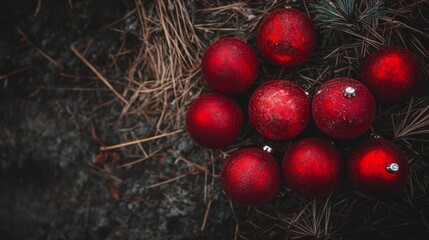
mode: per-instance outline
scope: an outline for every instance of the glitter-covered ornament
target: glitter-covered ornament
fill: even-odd
[[[397,103],[403,101],[416,94],[422,84],[422,71],[420,63],[417,57],[412,54],[409,50],[400,47],[392,46],[387,46],[373,53],[366,59],[362,69],[362,80],[372,92],[376,98],[384,102],[393,103]]]
[[[222,148],[234,142],[239,136],[243,127],[244,121],[241,109],[237,103],[233,99],[218,93],[203,94],[191,103],[186,115],[186,127],[191,138],[201,146],[209,148]]]
[[[257,36],[257,46],[262,56],[271,63],[278,66],[290,68],[295,67],[303,63],[310,57],[316,46],[317,40],[317,34],[313,22],[305,13],[295,9],[290,8],[286,8],[273,11],[266,16],[261,23],[258,29]]]
[[[241,93],[248,89],[254,82],[258,73],[258,61],[257,56],[253,48],[247,43],[237,38],[223,38],[214,42],[208,47],[203,56],[201,65],[203,78],[210,87],[216,91],[230,95]]]
[[[369,129],[375,117],[376,110],[374,98],[366,86],[356,80],[345,77],[338,77],[330,80],[322,84],[314,96],[312,103],[312,113],[314,121],[317,126],[321,131],[330,136],[339,139],[351,139],[363,134]]]
[[[257,206],[262,205],[268,202],[278,193],[280,184],[280,174],[278,165],[273,156],[269,153],[271,149],[264,150],[253,148],[245,148],[234,153],[224,163],[221,173],[221,184],[227,196],[233,201],[240,204],[248,206]]]
[[[289,147],[284,156],[282,166],[282,173],[287,187],[304,197],[310,198],[327,196],[334,190],[339,183],[343,174],[344,166],[341,155],[331,142],[318,138],[309,138],[298,141]]]
[[[381,198],[389,195],[400,189],[406,180],[408,173],[406,158],[400,149],[393,143],[389,141],[381,139],[371,139],[362,143],[353,150],[349,157],[347,169],[348,173],[348,178],[356,190],[368,196]]]
[[[257,131],[268,138],[275,140],[282,140],[294,137],[301,133],[306,126],[310,116],[310,102],[309,98],[304,91],[299,86],[292,82],[285,80],[273,80],[265,83],[255,90],[250,100],[248,109],[250,122]]]

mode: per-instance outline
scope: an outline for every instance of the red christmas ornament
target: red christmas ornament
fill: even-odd
[[[307,198],[322,197],[326,196],[332,192],[340,182],[344,168],[341,155],[335,147],[327,140],[316,138],[308,138],[299,141],[292,145],[286,152],[283,159],[282,169],[283,177],[288,187],[300,195]]]
[[[418,58],[406,49],[394,46],[389,46],[375,52],[366,59],[362,69],[362,75],[363,81],[373,93],[376,98],[382,101],[390,103],[396,103],[405,100],[415,94],[418,90],[422,83],[422,70]]]
[[[301,64],[310,57],[316,46],[317,40],[317,35],[314,25],[309,17],[304,13],[298,10],[290,8],[286,8],[273,11],[265,17],[259,27],[257,34],[257,46],[262,56],[271,63],[278,66],[290,68],[295,67]]]
[[[279,192],[280,180],[279,168],[277,163],[273,156],[269,153],[270,149],[266,151],[254,148],[246,148],[236,152],[226,160],[221,172],[221,183],[224,190],[228,197],[233,201],[243,205],[252,206],[262,205],[268,202]]]
[[[347,169],[350,182],[355,186],[356,190],[368,196],[375,197],[385,197],[400,189],[406,180],[408,173],[406,158],[398,147],[391,142],[381,139],[371,139],[361,144],[353,150],[349,157]]]
[[[247,43],[237,38],[224,38],[216,41],[209,46],[202,57],[202,74],[205,81],[212,89],[229,95],[241,93],[248,89],[254,82],[258,73],[258,60],[254,49]]]
[[[250,100],[248,109],[250,122],[257,131],[268,138],[275,140],[281,140],[291,138],[296,136],[303,131],[310,117],[310,102],[309,98],[303,90],[299,86],[292,82],[285,80],[274,80],[267,82],[255,90]]]
[[[243,127],[244,121],[240,107],[234,100],[221,94],[215,93],[209,93],[201,96],[192,102],[186,114],[186,127],[191,138],[201,146],[209,148],[222,148],[234,142],[239,136]]]
[[[375,101],[371,93],[366,86],[356,80],[345,77],[338,77],[330,80],[321,85],[313,98],[312,105],[312,114],[315,123],[320,130],[329,136],[340,139],[351,139],[363,134],[369,129],[375,117]]]

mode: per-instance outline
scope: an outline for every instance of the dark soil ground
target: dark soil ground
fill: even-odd
[[[92,78],[93,74],[87,68],[70,50],[71,44],[89,44],[85,56],[107,76],[114,79],[128,68],[128,59],[118,58],[112,66],[112,56],[120,46],[122,38],[127,37],[127,44],[135,44],[136,18],[131,18],[120,24],[129,31],[125,34],[101,29],[106,25],[126,15],[133,9],[122,1],[91,0],[87,1],[9,1],[0,1],[0,75],[20,70],[0,82],[0,239],[191,239],[201,237],[200,230],[206,207],[203,198],[204,179],[188,178],[185,183],[172,187],[146,188],[143,187],[189,171],[187,164],[173,164],[173,156],[167,156],[146,164],[143,173],[142,169],[118,172],[117,179],[111,181],[110,173],[115,170],[113,164],[101,169],[93,165],[99,147],[92,134],[92,125],[106,144],[119,143],[122,135],[121,129],[133,127],[135,132],[143,134],[150,130],[141,119],[127,120],[126,124],[118,120],[122,106],[110,103],[115,97],[101,82]],[[180,134],[166,139],[165,143],[178,151],[187,152],[193,148],[192,142]],[[213,227],[205,234],[215,237],[230,229],[219,227],[227,221],[231,221],[229,211],[220,211],[210,222],[219,224],[215,233]],[[112,182],[118,189],[121,200],[116,202],[107,188]],[[49,61],[40,51],[50,56],[54,62]],[[198,158],[198,150],[191,153]]]
[[[305,200],[293,194],[284,187],[270,205],[256,209],[252,209],[231,204],[222,192],[216,178],[211,177],[210,173],[218,173],[222,163],[219,159],[225,156],[223,151],[207,151],[195,145],[183,131],[158,140],[107,152],[108,159],[99,153],[100,145],[111,145],[156,135],[157,118],[147,119],[124,116],[121,111],[123,107],[112,92],[106,86],[71,49],[72,45],[116,87],[123,87],[123,78],[134,59],[132,55],[120,54],[122,48],[138,53],[140,46],[138,18],[134,1],[122,0],[109,1],[105,0],[18,0],[14,1],[0,1],[0,239],[232,239],[236,237],[246,239],[284,239],[288,237],[316,238],[369,239],[380,239],[406,235],[403,239],[426,239],[429,234],[429,202],[426,190],[429,183],[426,159],[429,155],[427,145],[419,144],[412,158],[414,176],[405,190],[387,201],[378,201],[356,194],[346,180],[341,184],[339,194],[333,194],[331,199]],[[250,130],[244,133],[249,140],[242,145],[264,145],[267,141]],[[282,71],[265,64],[261,68],[267,74],[278,77],[284,75]],[[391,120],[387,117],[376,121],[375,126],[391,135],[385,119]],[[279,159],[287,144],[268,142],[273,144]],[[215,22],[215,16],[200,12],[200,21]],[[215,38],[215,34],[204,33],[200,36],[206,43]],[[243,11],[239,16],[255,22],[255,16]],[[407,108],[407,103],[385,112],[392,113]],[[186,8],[193,9],[199,4],[210,7],[209,1],[202,1]],[[316,71],[310,68],[302,73],[319,73],[325,66]],[[329,67],[335,61],[334,57],[325,63]],[[303,75],[298,70],[288,74]],[[352,143],[347,143],[342,147],[349,149]],[[140,1],[150,6],[153,1]],[[126,165],[141,158],[139,163]],[[235,145],[226,152],[238,149]],[[231,30],[224,35],[235,35]],[[322,53],[317,53],[317,58],[323,58]],[[311,65],[322,61],[312,60]],[[429,102],[420,95],[423,103]]]

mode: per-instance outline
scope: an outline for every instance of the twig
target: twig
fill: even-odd
[[[114,89],[114,88],[109,82],[93,65],[77,50],[73,44],[70,47],[70,48],[74,54],[90,68],[103,82],[124,104],[128,104],[127,100]]]
[[[113,178],[108,178],[105,182],[105,184],[113,199],[117,202],[121,201],[120,200],[120,197],[119,192],[113,180]]]
[[[152,188],[160,186],[166,184],[173,182],[185,177],[194,172],[194,170],[190,171],[186,173],[176,177],[154,184],[148,186],[145,188]]]
[[[124,16],[104,26],[100,29],[98,30],[101,31],[102,31],[122,21],[123,21],[128,18],[132,15],[137,11],[137,8],[136,8],[132,10]]]
[[[149,155],[134,161],[121,165],[118,167],[119,169],[129,167],[142,162],[153,157],[154,156],[163,149],[159,149],[155,151],[149,154]]]
[[[201,232],[204,231],[204,230],[206,226],[208,215],[211,207],[212,201],[213,200],[209,200],[209,202],[208,202],[204,217],[201,229]]]
[[[35,45],[29,38],[21,29],[17,27],[16,29],[20,35],[24,38],[24,41],[26,41],[31,45],[38,51],[40,55],[46,59],[54,65],[59,68],[61,68],[60,64],[55,60],[46,52],[40,48]]]
[[[237,240],[238,238],[239,230],[239,226],[237,222],[236,225],[234,235],[234,240]]]
[[[227,5],[223,5],[223,6],[209,8],[197,10],[197,12],[208,12],[221,11],[228,10],[236,8],[241,8],[246,6],[247,4],[244,2],[238,2],[240,3],[235,3]]]
[[[182,156],[181,156],[175,161],[182,161],[192,166],[197,170],[212,176],[213,177],[220,177],[215,175],[214,174],[213,176],[207,168],[198,164],[194,163],[187,159]]]
[[[68,78],[72,78],[74,79],[78,78],[85,79],[97,80],[100,78],[89,76],[87,76],[75,75],[62,72],[59,75],[62,77]]]
[[[42,7],[42,0],[38,0],[38,2],[36,8],[36,9],[33,15],[36,16],[37,16],[40,11],[41,11]]]
[[[28,70],[32,68],[32,65],[28,65],[28,66],[23,67],[12,71],[8,73],[1,75],[0,76],[0,80],[4,80],[12,76]]]
[[[166,133],[151,137],[143,139],[133,141],[119,144],[110,146],[100,147],[100,151],[110,150],[132,145],[140,143],[147,142],[165,137],[179,133],[184,131],[182,128],[181,130],[177,130],[169,133]]]
[[[92,197],[93,195],[91,191],[88,195],[88,196],[86,204],[85,215],[84,220],[85,218],[84,223],[85,227],[89,226],[88,225],[89,212],[91,208]]]

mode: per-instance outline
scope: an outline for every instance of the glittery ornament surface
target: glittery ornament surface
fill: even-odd
[[[216,41],[208,47],[203,56],[201,65],[203,77],[207,84],[213,89],[219,92],[231,95],[243,92],[253,85],[258,73],[258,60],[254,49],[247,43],[237,38],[224,38]]]
[[[257,34],[257,42],[258,48],[263,57],[273,64],[282,67],[295,67],[301,64],[310,57],[316,46],[317,37],[314,25],[309,17],[305,13],[295,9],[289,8],[273,11],[264,18],[259,27]]]
[[[191,138],[201,146],[209,148],[222,148],[234,142],[239,136],[243,127],[244,121],[241,109],[237,103],[232,99],[221,94],[215,93],[210,93],[202,95],[191,103],[186,115],[186,127]]]
[[[326,196],[331,193],[340,182],[344,169],[343,163],[341,155],[335,147],[327,140],[316,138],[308,138],[299,141],[292,145],[286,152],[283,159],[282,168],[283,179],[284,179],[287,186],[289,188],[302,196],[310,198]]]
[[[362,69],[362,80],[369,88],[373,93],[376,98],[384,102],[393,103],[401,102],[414,95],[422,84],[422,70],[418,59],[409,51],[401,47],[389,46],[375,52],[366,59]]]
[[[303,90],[299,86],[292,82],[285,80],[272,80],[260,86],[253,94],[249,103],[249,118],[251,123],[259,133],[273,140],[281,140],[291,138],[296,136],[303,131],[310,117],[310,102],[309,98]]]
[[[381,139],[371,139],[357,146],[352,152],[349,157],[347,169],[350,182],[355,186],[356,190],[368,196],[377,197],[385,197],[400,189],[406,180],[408,173],[407,163],[405,157],[399,148],[393,143],[389,141]],[[396,165],[395,171],[389,170],[388,168],[392,163]]]
[[[329,136],[340,139],[351,139],[363,134],[369,129],[375,117],[376,110],[374,97],[365,85],[353,79],[344,77],[340,77],[329,80],[320,86],[313,98],[312,105],[312,114],[315,123],[320,130]],[[348,89],[351,89],[353,93],[347,94]]]
[[[228,158],[225,162],[221,172],[221,183],[224,190],[228,197],[233,201],[243,205],[254,206],[262,205],[268,202],[276,195],[279,190],[280,182],[280,175],[278,165],[273,156],[272,156],[266,151],[254,148],[246,148],[236,152]]]

